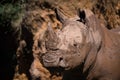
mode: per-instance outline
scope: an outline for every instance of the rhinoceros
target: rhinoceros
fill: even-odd
[[[48,24],[48,29],[46,32],[46,33],[50,33],[44,37],[46,37],[46,39],[44,39],[46,50],[40,57],[42,60],[43,65],[46,67],[58,68],[61,67],[66,71],[74,69],[77,67],[82,66],[81,71],[83,71],[79,74],[84,75],[81,77],[84,77],[84,80],[120,80],[120,35],[117,33],[113,31],[109,30],[100,24],[99,19],[98,20],[91,10],[84,9],[81,14],[81,11],[78,11],[78,17],[73,19],[67,17],[58,9],[56,9],[56,15],[60,21],[63,25],[63,28],[60,30],[56,32],[53,31],[50,24]],[[82,16],[83,14],[83,18]]]

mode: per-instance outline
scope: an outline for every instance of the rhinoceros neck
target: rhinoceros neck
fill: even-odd
[[[90,43],[90,47],[91,47],[89,51],[86,55],[86,59],[85,57],[83,72],[86,74],[88,74],[90,71],[90,69],[91,71],[94,66],[96,61],[97,55],[101,49],[102,43],[103,34],[101,33],[103,33],[102,30],[101,26],[97,18],[93,15],[94,16],[90,16],[87,21],[86,24],[88,27],[89,32],[87,38],[86,38],[88,43]]]
[[[97,51],[96,47],[92,47],[92,49],[90,51],[87,55],[85,59],[83,71],[85,74],[90,72],[94,66],[97,58],[98,50]]]

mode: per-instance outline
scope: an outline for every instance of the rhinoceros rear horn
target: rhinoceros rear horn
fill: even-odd
[[[62,23],[64,23],[67,19],[67,18],[60,10],[56,8],[55,11],[57,19]]]

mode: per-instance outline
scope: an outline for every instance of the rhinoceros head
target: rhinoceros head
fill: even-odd
[[[55,12],[58,14],[56,14],[59,19],[63,25],[63,29],[59,31],[55,32],[52,29],[50,24],[48,24],[48,28],[47,32],[50,33],[46,36],[46,40],[45,43],[47,51],[42,57],[42,61],[45,67],[62,67],[66,69],[70,69],[74,68],[78,66],[83,62],[84,62],[85,58],[87,53],[90,49],[91,48],[89,42],[91,40],[86,40],[87,38],[87,34],[89,34],[88,29],[87,31],[87,26],[83,23],[78,20],[78,18],[70,19],[68,18],[58,10]]]

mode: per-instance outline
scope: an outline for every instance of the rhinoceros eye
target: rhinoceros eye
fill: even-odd
[[[72,45],[76,48],[80,48],[79,49],[83,47],[83,44],[75,43]]]
[[[72,45],[76,47],[77,47],[77,46],[76,42],[75,44]]]
[[[73,44],[74,47],[78,47],[79,45],[79,43],[75,42]]]

